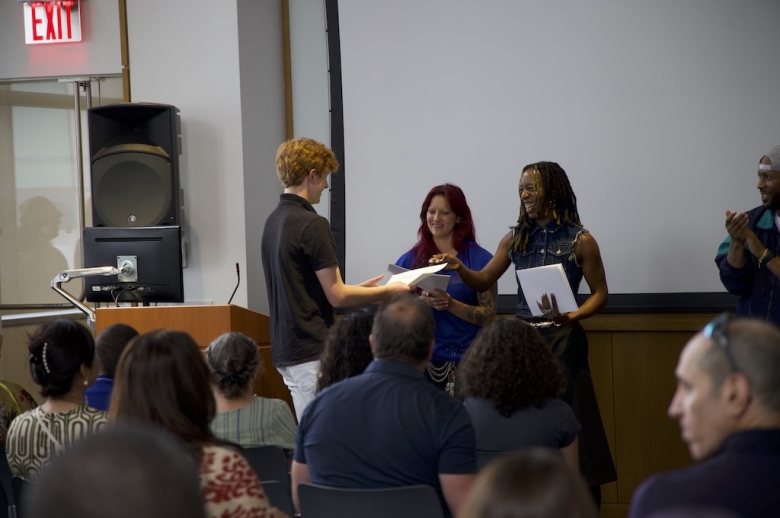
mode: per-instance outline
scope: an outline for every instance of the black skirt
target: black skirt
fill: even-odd
[[[566,391],[561,395],[561,399],[571,406],[582,427],[579,437],[579,469],[590,487],[596,486],[617,480],[616,470],[607,440],[597,401],[588,363],[588,343],[586,334],[579,323],[569,325],[545,327],[538,330],[564,368],[567,385]]]

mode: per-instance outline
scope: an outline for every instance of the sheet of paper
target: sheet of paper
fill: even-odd
[[[561,313],[576,311],[578,307],[561,264],[546,266],[517,270],[516,274],[531,312],[533,316],[543,316],[538,304],[542,299],[543,293],[555,295],[558,308]]]
[[[435,274],[435,273],[417,283],[418,287],[425,290],[433,290],[435,287],[445,291],[449,283],[451,276],[442,274]],[[417,270],[411,270],[392,264],[388,264],[388,272],[393,276],[407,272],[414,271],[419,271]]]
[[[433,275],[437,272],[444,269],[447,264],[443,263],[410,270],[391,264],[387,265],[387,270],[394,275],[387,280],[388,284],[392,282],[401,282],[405,284],[415,284],[420,288],[427,290],[437,287],[446,290],[450,279],[450,275]]]

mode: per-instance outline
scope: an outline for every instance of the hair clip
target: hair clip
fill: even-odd
[[[48,342],[44,342],[42,354],[42,363],[43,361],[44,368],[47,374],[51,374],[51,372],[47,361],[46,354],[47,349],[48,345]]]

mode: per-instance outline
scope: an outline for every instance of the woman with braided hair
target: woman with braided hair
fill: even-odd
[[[575,195],[565,171],[555,162],[538,162],[524,167],[519,182],[520,212],[517,223],[502,239],[492,260],[479,271],[471,270],[450,253],[432,256],[431,263],[447,262],[449,269],[455,270],[466,284],[478,291],[489,289],[513,263],[516,270],[561,263],[572,290],[576,295],[583,276],[592,293],[575,312],[559,313],[554,293],[538,301],[527,300],[518,281],[518,301],[515,314],[536,328],[564,367],[568,387],[560,397],[572,407],[582,427],[580,435],[580,468],[596,498],[600,500],[599,485],[616,480],[616,473],[602,423],[588,364],[588,341],[579,321],[592,316],[606,305],[608,292],[603,263],[597,242],[581,224]],[[532,317],[529,304],[537,304],[544,314],[541,318]]]
[[[275,445],[287,450],[292,450],[294,446],[295,423],[289,406],[281,400],[264,398],[254,395],[253,387],[255,379],[262,373],[262,365],[259,357],[257,344],[250,338],[240,333],[230,332],[220,336],[213,341],[206,350],[205,355],[210,374],[217,406],[217,413],[209,426],[216,437],[248,447],[268,445]]]

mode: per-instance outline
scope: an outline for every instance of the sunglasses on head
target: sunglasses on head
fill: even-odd
[[[710,322],[703,328],[702,332],[705,338],[715,341],[723,351],[733,372],[738,372],[734,358],[730,349],[728,339],[726,335],[726,330],[730,317],[728,312],[724,312]]]

